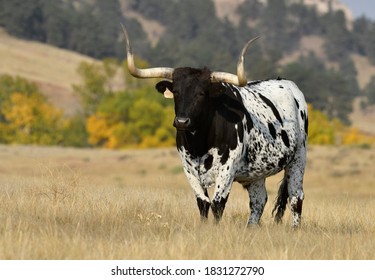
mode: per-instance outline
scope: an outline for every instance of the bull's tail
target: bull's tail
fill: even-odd
[[[284,177],[279,188],[277,197],[275,203],[274,209],[272,210],[272,214],[273,216],[275,211],[276,212],[275,217],[275,222],[277,223],[281,223],[286,207],[289,195],[288,194],[288,182],[285,174]]]

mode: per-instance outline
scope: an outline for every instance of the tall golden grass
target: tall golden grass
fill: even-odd
[[[260,227],[246,228],[249,209],[247,192],[235,183],[227,205],[222,222],[215,224],[212,217],[205,224],[200,221],[195,199],[182,171],[177,153],[172,149],[129,151],[118,151],[58,148],[54,147],[0,146],[0,259],[375,259],[375,176],[374,167],[375,149],[311,147],[308,152],[308,160],[304,187],[306,196],[303,211],[303,226],[295,232],[290,227],[290,216],[288,210],[282,225],[275,225],[271,216],[271,211],[281,176],[274,176],[268,180],[269,201],[266,207]]]

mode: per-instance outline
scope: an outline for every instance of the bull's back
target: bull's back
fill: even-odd
[[[239,182],[245,177],[257,179],[257,178],[274,174],[285,168],[293,158],[296,151],[306,146],[307,118],[307,106],[303,94],[293,82],[285,80],[270,80],[251,83],[240,90],[242,99],[245,107],[249,113],[253,123],[253,128],[246,133],[244,141],[246,147],[244,162],[241,167],[236,176]]]
[[[254,127],[264,132],[266,137],[271,136],[274,140],[275,132],[281,136],[286,132],[290,140],[298,142],[304,139],[306,131],[305,124],[307,117],[307,106],[303,94],[293,82],[286,80],[268,80],[264,81],[251,83],[241,91],[244,105],[252,117],[254,123]]]

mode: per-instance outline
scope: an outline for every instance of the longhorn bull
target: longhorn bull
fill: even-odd
[[[127,31],[123,28],[126,42],[128,67],[131,74],[138,78],[162,78],[167,79],[156,84],[157,91],[168,97],[174,97],[175,113],[176,143],[186,176],[194,192],[201,217],[204,221],[207,217],[210,208],[216,221],[221,219],[233,182],[237,181],[248,191],[250,202],[250,214],[247,225],[259,224],[267,199],[265,178],[284,170],[284,177],[280,185],[273,212],[277,223],[281,222],[289,199],[293,219],[292,226],[299,227],[304,196],[303,187],[303,179],[306,161],[306,150],[308,126],[307,106],[303,94],[292,81],[277,79],[247,82],[244,69],[244,56],[248,48],[257,38],[248,41],[242,49],[237,66],[237,75],[223,72],[213,72],[206,68],[200,69],[186,67],[180,68],[157,68],[139,69],[135,66],[133,54]],[[212,199],[208,195],[208,187],[214,187]]]

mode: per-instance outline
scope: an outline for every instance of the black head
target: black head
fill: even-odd
[[[176,68],[173,73],[172,82],[168,81],[162,81],[156,84],[156,89],[167,97],[167,96],[174,97],[175,107],[175,115],[174,126],[179,130],[184,130],[193,132],[199,129],[201,123],[207,118],[206,115],[208,112],[209,106],[212,99],[217,97],[224,93],[225,88],[222,83],[215,83],[211,82],[211,73],[207,68],[199,69],[185,67],[183,68]]]

